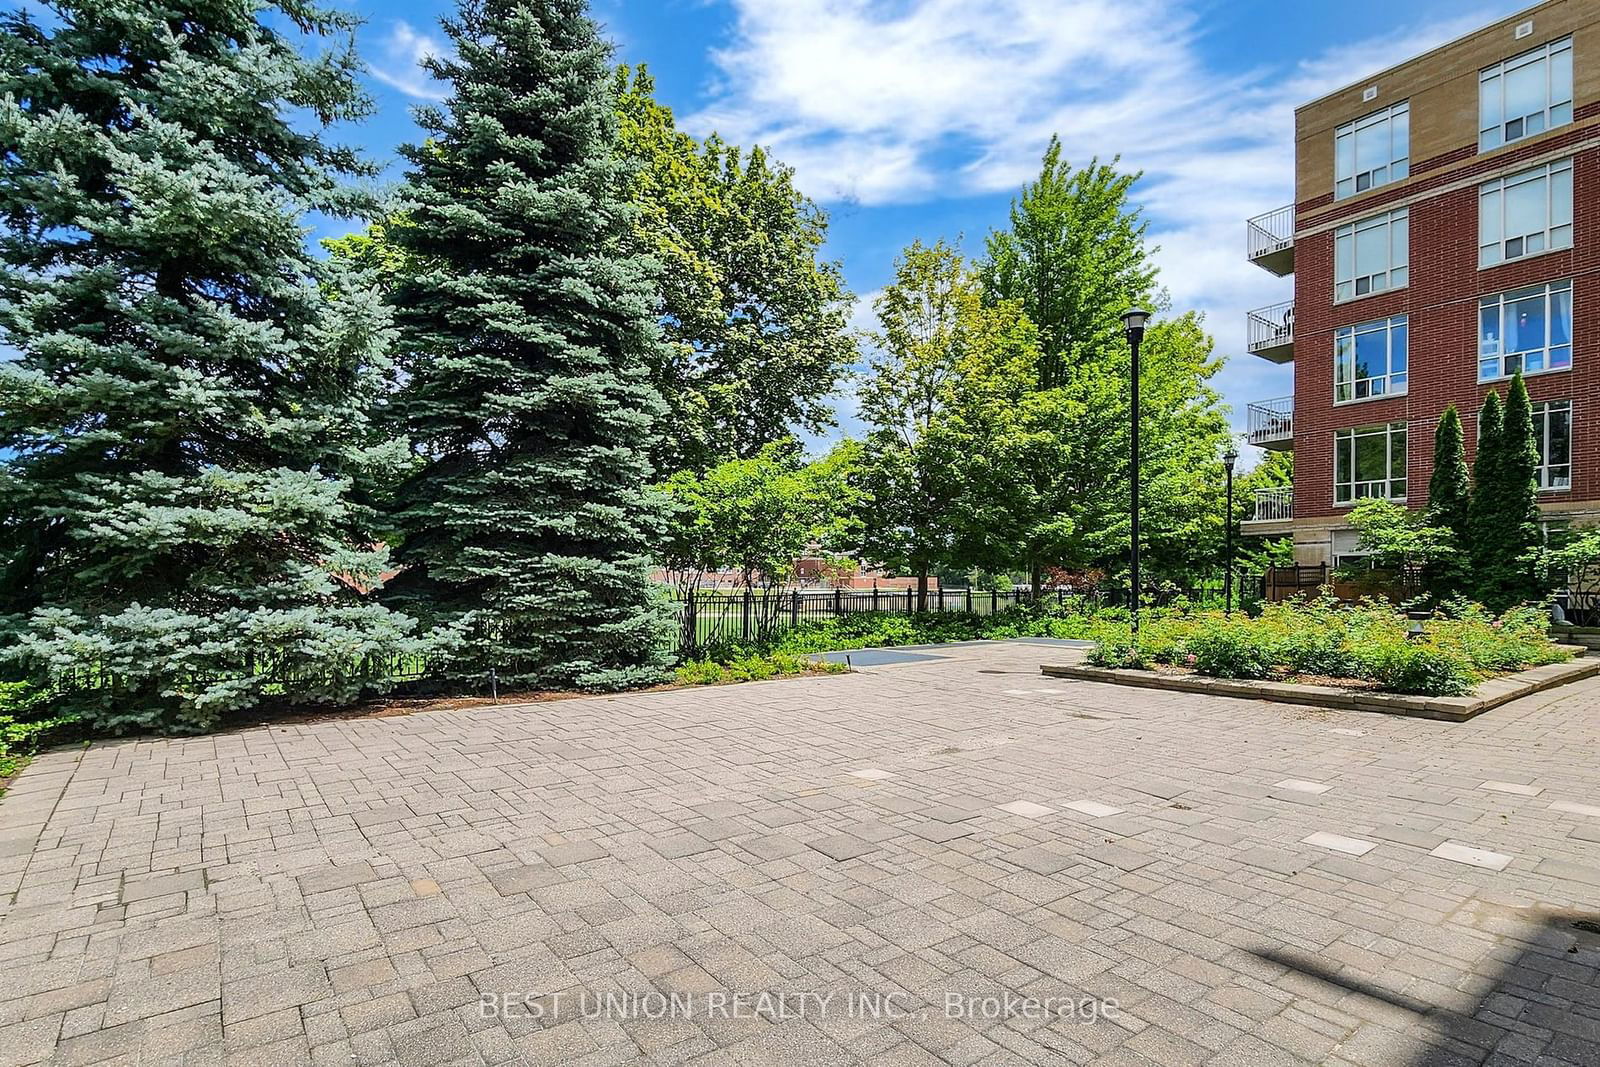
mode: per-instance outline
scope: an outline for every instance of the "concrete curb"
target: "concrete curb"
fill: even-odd
[[[1579,658],[1566,662],[1541,666],[1482,682],[1472,695],[1457,697],[1431,697],[1369,692],[1283,682],[1230,680],[1193,675],[1170,675],[1151,671],[1072,665],[1044,665],[1040,671],[1047,676],[1172,691],[1214,695],[1461,722],[1513,700],[1600,674],[1600,659]]]

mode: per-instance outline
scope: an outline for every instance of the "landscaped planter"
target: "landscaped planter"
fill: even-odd
[[[1600,658],[1579,658],[1565,662],[1545,665],[1497,677],[1479,683],[1471,694],[1453,697],[1409,695],[1275,681],[1233,680],[1190,674],[1082,665],[1044,665],[1040,671],[1048,676],[1190,693],[1199,693],[1348,710],[1368,711],[1460,722],[1515,699],[1600,674]],[[1579,655],[1586,649],[1574,648]]]

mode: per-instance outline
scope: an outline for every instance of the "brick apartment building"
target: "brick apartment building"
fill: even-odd
[[[1533,400],[1540,447],[1541,504],[1549,520],[1582,524],[1600,521],[1600,36],[1600,0],[1551,0],[1296,109],[1296,203],[1249,221],[1248,258],[1277,276],[1294,276],[1294,300],[1248,313],[1248,349],[1276,363],[1294,362],[1294,396],[1249,405],[1248,437],[1254,445],[1294,451],[1294,487],[1260,492],[1247,534],[1293,535],[1298,563],[1337,563],[1358,553],[1345,514],[1362,497],[1384,497],[1418,508],[1425,505],[1437,420],[1450,402],[1462,412],[1470,461],[1481,400],[1521,368]]]

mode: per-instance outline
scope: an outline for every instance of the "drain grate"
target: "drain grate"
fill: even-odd
[[[1600,922],[1589,920],[1576,920],[1571,923],[1574,928],[1584,932],[1593,934],[1600,935]]]

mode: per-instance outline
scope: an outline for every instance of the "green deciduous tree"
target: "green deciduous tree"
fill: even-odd
[[[395,599],[441,619],[470,624],[477,634],[461,671],[493,667],[520,684],[610,689],[657,678],[663,666],[662,618],[647,578],[660,501],[649,492],[649,455],[662,407],[649,375],[661,358],[652,272],[635,252],[625,164],[618,150],[614,68],[582,0],[465,0],[444,27],[456,54],[428,62],[451,93],[441,107],[418,110],[429,141],[403,150],[411,166],[393,239],[407,262],[393,290],[408,382],[393,406],[422,463],[398,495],[399,555],[408,568],[393,584]]]
[[[730,457],[747,458],[796,431],[819,433],[832,424],[830,398],[845,368],[856,359],[856,345],[847,328],[849,299],[838,264],[820,258],[827,227],[826,214],[794,188],[792,172],[758,147],[745,151],[712,135],[701,143],[676,128],[671,111],[655,99],[653,82],[644,67],[617,71],[621,149],[634,165],[629,183],[639,241],[661,265],[658,309],[666,339],[651,370],[671,413],[654,453],[658,470],[705,465]]]
[[[301,216],[311,210],[340,215],[361,204],[340,182],[365,168],[321,131],[365,112],[346,12],[302,2],[173,6],[151,0],[50,0],[40,22],[22,8],[0,15],[0,338],[21,357],[0,367],[0,634],[8,668],[65,688],[56,702],[111,727],[209,728],[223,713],[269,700],[346,700],[382,682],[384,657],[421,653],[412,622],[358,593],[388,567],[351,489],[391,460],[365,415],[387,369],[388,318],[360,281],[320,270],[304,252]],[[331,47],[315,57],[300,49],[321,38]]]
[[[1348,521],[1358,534],[1358,548],[1368,553],[1374,566],[1401,576],[1422,574],[1429,567],[1453,562],[1458,557],[1453,534],[1448,528],[1430,523],[1427,515],[1386,500],[1368,499],[1360,502],[1349,512]]]

